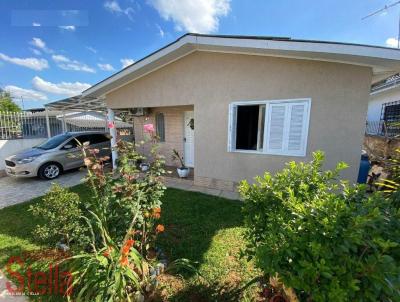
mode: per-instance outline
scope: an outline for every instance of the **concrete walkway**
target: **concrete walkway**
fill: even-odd
[[[37,178],[20,178],[8,177],[8,176],[0,178],[0,209],[8,206],[24,202],[33,198],[41,196],[45,194],[48,190],[53,182],[56,182],[63,186],[68,187],[76,185],[80,183],[84,177],[86,172],[84,171],[78,171],[68,172],[62,175],[58,178],[53,181],[48,181]]]
[[[69,172],[52,181],[48,181],[35,178],[25,178],[3,177],[0,178],[0,209],[12,205],[17,204],[44,195],[49,189],[52,183],[56,182],[65,187],[69,187],[74,186],[82,182],[82,181],[85,176],[85,170]],[[166,177],[166,183],[167,187],[170,187],[185,190],[199,192],[206,194],[223,197],[229,199],[239,199],[239,193],[195,186],[192,180],[181,179]]]
[[[237,192],[220,190],[197,186],[194,185],[192,180],[180,179],[167,177],[166,180],[166,186],[168,187],[180,189],[189,191],[198,192],[206,194],[225,198],[235,200],[239,200],[240,198],[239,194]]]
[[[17,296],[10,295],[10,294],[6,286],[7,281],[8,281],[2,273],[0,270],[0,302],[26,302],[30,300],[25,296],[21,295]]]

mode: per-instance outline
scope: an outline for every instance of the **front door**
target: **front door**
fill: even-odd
[[[194,167],[194,112],[192,111],[186,111],[184,114],[184,155],[185,165],[188,167]]]

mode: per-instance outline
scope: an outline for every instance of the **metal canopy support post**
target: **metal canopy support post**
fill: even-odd
[[[47,135],[49,139],[51,137],[50,122],[47,108],[45,109],[46,119]]]
[[[107,111],[108,115],[107,120],[107,122],[111,137],[112,157],[112,161],[113,169],[115,169],[117,167],[116,162],[118,155],[117,150],[115,149],[117,142],[117,132],[115,122],[115,116],[114,111],[110,108],[108,108]]]

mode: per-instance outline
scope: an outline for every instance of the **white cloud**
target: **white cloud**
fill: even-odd
[[[32,45],[44,51],[45,52],[49,53],[53,53],[53,50],[52,50],[46,46],[46,44],[42,39],[34,37],[30,43]]]
[[[56,62],[58,67],[64,70],[82,71],[85,72],[94,73],[97,71],[91,67],[90,67],[84,63],[80,62],[76,60],[72,60],[69,58],[65,56],[61,55],[52,55],[52,58],[54,62]]]
[[[76,27],[72,25],[67,25],[69,26],[59,26],[60,29],[67,31],[75,31],[76,29]]]
[[[0,59],[1,59],[7,62],[26,67],[35,70],[39,71],[48,68],[48,61],[44,59],[30,58],[22,58],[10,57],[2,53],[0,53]]]
[[[4,90],[9,92],[10,93],[12,97],[20,99],[22,98],[25,100],[40,100],[44,101],[47,100],[47,96],[44,94],[34,90],[21,88],[16,86],[10,85],[9,85],[4,88]]]
[[[95,54],[97,53],[97,50],[95,48],[88,46],[86,46],[86,49],[90,51]]]
[[[36,75],[32,80],[32,84],[34,88],[40,91],[53,94],[70,96],[79,95],[83,91],[92,86],[88,83],[74,82],[68,82],[54,83],[46,81]]]
[[[132,59],[128,58],[124,58],[120,60],[121,64],[122,64],[122,68],[124,68],[136,62]]]
[[[160,25],[156,24],[157,28],[158,28],[159,34],[161,37],[162,39],[165,35],[165,32],[163,30]]]
[[[70,59],[62,55],[52,55],[52,59],[57,63],[64,62],[70,62]]]
[[[42,54],[39,50],[34,48],[30,48],[31,51],[36,55],[40,56]]]
[[[123,11],[120,6],[118,2],[114,0],[112,1],[107,1],[104,3],[104,7],[111,12],[116,13],[122,13]]]
[[[39,27],[42,25],[40,23],[34,22],[32,24],[33,27]]]
[[[165,20],[172,20],[175,24],[176,30],[181,31],[186,31],[200,33],[208,33],[217,31],[219,26],[219,18],[227,15],[230,10],[230,0],[149,0],[149,2]]]
[[[103,64],[99,63],[97,64],[100,69],[106,71],[113,71],[115,70],[113,66],[112,65],[107,63],[108,64]]]
[[[397,48],[398,46],[398,40],[395,38],[389,38],[386,40],[386,44],[388,47],[392,47]]]
[[[111,12],[111,13],[118,14],[123,14],[127,16],[132,22],[133,20],[133,15],[135,12],[135,11],[132,7],[128,7],[124,9],[122,9],[117,0],[109,0],[111,1],[106,1],[104,4],[104,8]]]

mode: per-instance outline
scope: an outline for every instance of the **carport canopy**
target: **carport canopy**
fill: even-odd
[[[57,101],[45,104],[46,112],[48,110],[71,111],[102,111],[107,112],[107,125],[109,129],[111,136],[111,145],[115,146],[117,142],[117,133],[115,123],[115,115],[113,109],[107,108],[103,98],[94,97],[78,95]],[[113,168],[116,168],[116,161],[118,157],[117,151],[112,147],[112,158]]]
[[[44,105],[47,110],[68,111],[106,111],[106,106],[103,98],[98,98],[86,96],[84,97],[80,95],[75,96],[56,101],[48,103]]]

